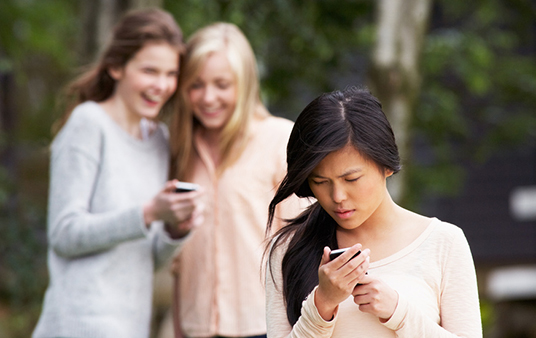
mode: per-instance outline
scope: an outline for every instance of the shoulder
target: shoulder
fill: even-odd
[[[450,241],[460,237],[465,238],[465,236],[462,229],[455,225],[448,222],[443,221],[433,217],[431,225],[434,227],[434,231],[437,232],[437,235]]]
[[[78,105],[74,108],[72,113],[67,123],[76,124],[84,123],[95,124],[101,124],[105,113],[98,103],[91,101],[87,101]]]
[[[439,251],[449,252],[454,249],[455,250],[463,247],[468,249],[468,243],[463,230],[459,227],[453,224],[434,218],[430,226],[432,227],[431,232],[429,238],[433,243],[433,244]]]
[[[269,116],[261,120],[261,121],[263,128],[270,131],[275,131],[283,134],[287,134],[290,135],[291,130],[292,130],[294,123],[292,121],[282,117],[273,116]]]
[[[165,123],[161,122],[157,122],[157,127],[155,131],[153,136],[157,139],[156,142],[158,144],[157,146],[163,149],[167,149],[168,152],[170,148],[169,139],[170,141],[170,134],[168,126]]]
[[[164,123],[162,122],[158,122],[157,125],[157,130],[161,135],[167,139],[169,139],[169,130],[168,126]]]
[[[286,149],[286,145],[290,136],[293,126],[293,122],[285,118],[272,116],[269,116],[262,119],[256,119],[253,121],[251,131],[254,138],[259,143],[266,147],[270,145],[276,148],[282,148]]]
[[[51,148],[57,150],[66,146],[72,148],[89,149],[94,148],[93,144],[100,142],[100,137],[103,133],[104,125],[105,113],[98,104],[92,101],[87,101],[75,107],[66,123],[55,137]]]
[[[75,107],[66,123],[60,132],[60,134],[70,132],[75,135],[86,136],[87,133],[96,132],[97,130],[102,128],[105,113],[97,103],[92,101],[89,101],[82,103]]]

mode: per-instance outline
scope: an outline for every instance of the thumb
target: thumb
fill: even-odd
[[[324,247],[321,263],[320,265],[322,266],[330,261],[329,255],[330,255],[331,250],[328,246]]]

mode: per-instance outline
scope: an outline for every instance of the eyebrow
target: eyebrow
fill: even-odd
[[[362,169],[360,168],[356,168],[354,169],[350,169],[337,177],[338,178],[342,178],[349,175],[357,173],[362,172]],[[318,178],[327,178],[320,175],[313,173],[311,173],[311,177]]]

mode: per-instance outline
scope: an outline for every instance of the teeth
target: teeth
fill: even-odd
[[[144,94],[146,98],[150,100],[155,102],[159,102],[161,101],[161,97],[157,95],[152,95],[150,94],[146,93]]]

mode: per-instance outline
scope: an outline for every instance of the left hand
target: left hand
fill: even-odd
[[[383,323],[390,319],[394,312],[398,303],[398,293],[383,281],[381,279],[375,278],[369,275],[366,275],[359,280],[359,284],[355,287],[352,293],[354,297],[354,302],[359,306],[359,310],[377,316]]]
[[[190,231],[204,223],[204,204],[198,203],[195,207],[194,211],[192,213],[190,218],[184,221],[174,225],[172,225],[169,223],[165,223],[165,228],[171,238],[175,239],[179,239],[184,237],[188,235]]]

